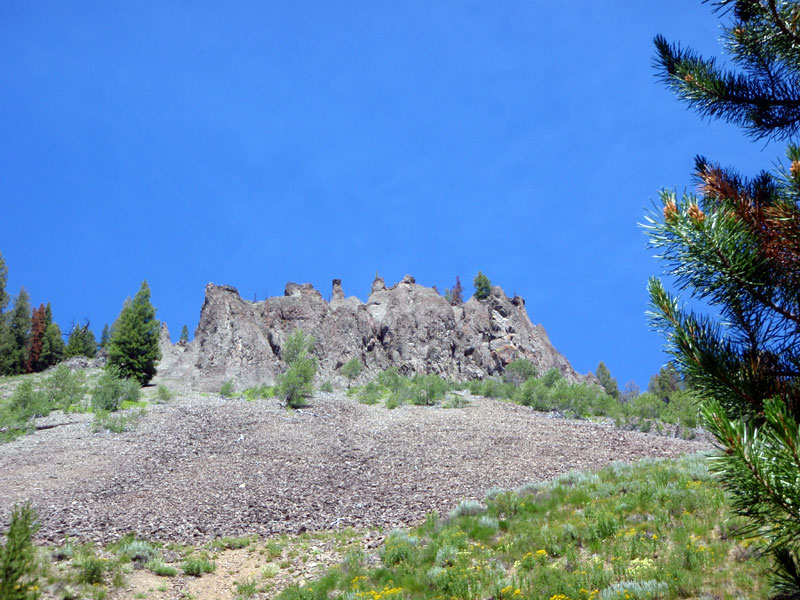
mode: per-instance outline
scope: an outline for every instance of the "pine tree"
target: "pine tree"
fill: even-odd
[[[110,339],[110,330],[108,324],[106,323],[103,328],[99,344],[99,348],[106,348]]]
[[[34,309],[32,314],[30,334],[27,351],[27,356],[25,364],[25,371],[29,373],[42,371],[45,368],[40,361],[47,324],[46,321],[46,310],[43,304],[38,309]]]
[[[673,365],[670,363],[660,369],[658,373],[653,375],[650,379],[648,385],[648,392],[653,394],[666,402],[671,394],[679,390],[681,386],[681,380],[679,374]]]
[[[88,321],[82,326],[74,325],[69,336],[65,351],[66,358],[81,356],[92,358],[96,356],[97,348],[96,338],[90,328]]]
[[[601,361],[598,365],[596,371],[596,375],[601,385],[607,394],[618,400],[620,396],[620,391],[618,385],[617,380],[611,376],[610,372],[606,365]]]
[[[474,297],[479,300],[483,300],[487,298],[491,295],[491,283],[487,276],[479,271],[473,282],[475,289]]]
[[[734,511],[750,519],[745,534],[765,537],[774,556],[777,591],[787,597],[800,597],[800,430],[800,155],[798,146],[788,145],[789,166],[748,179],[699,157],[695,163],[700,195],[661,192],[662,213],[648,215],[645,229],[679,289],[705,301],[719,318],[688,310],[655,277],[649,281],[653,324],[667,336],[668,348],[680,373],[691,382],[707,426],[724,449],[710,463],[734,498]],[[733,8],[733,21],[723,30],[727,48],[741,72],[724,71],[714,63],[656,37],[657,65],[668,86],[703,115],[719,117],[740,125],[753,137],[779,139],[794,136],[800,126],[800,3],[750,0],[720,0],[715,5],[722,10]]]
[[[180,344],[184,344],[188,343],[189,339],[189,331],[187,325],[184,324],[181,331],[180,337],[178,341]]]
[[[0,316],[4,313],[9,301],[9,297],[6,291],[7,282],[8,280],[8,270],[2,255],[0,252]]]
[[[23,286],[16,298],[12,310],[5,314],[5,325],[0,333],[0,371],[1,375],[12,375],[24,372],[31,320],[31,308],[27,292]]]
[[[456,275],[456,280],[454,285],[452,289],[446,289],[445,294],[445,298],[453,305],[459,305],[463,304],[463,286],[460,281],[460,277]]]
[[[57,323],[50,322],[46,327],[43,339],[41,355],[39,360],[45,369],[60,362],[64,357],[66,349],[61,330]]]
[[[156,366],[161,357],[158,343],[160,323],[155,317],[155,309],[150,302],[150,288],[145,280],[133,300],[126,301],[120,314],[116,320],[108,347],[108,364],[117,367],[123,377],[137,379],[142,385],[150,381],[156,372]]]
[[[30,503],[19,505],[13,505],[11,512],[11,521],[5,535],[5,542],[0,544],[0,599],[5,600],[35,600],[40,598],[38,575],[39,569],[37,562],[36,549],[33,543],[33,537],[39,528],[38,518]]]
[[[740,70],[732,71],[720,67],[714,59],[705,59],[689,49],[682,49],[658,35],[655,40],[657,53],[656,60],[660,77],[681,99],[704,116],[717,117],[741,126],[754,138],[788,139],[797,134],[800,126],[800,62],[797,57],[800,46],[800,14],[797,1],[755,0],[716,0],[717,11],[729,13],[731,8],[733,19],[722,27],[725,47]]]

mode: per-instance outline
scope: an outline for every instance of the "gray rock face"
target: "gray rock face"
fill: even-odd
[[[462,305],[453,306],[433,289],[416,284],[414,278],[408,275],[389,289],[381,278],[376,278],[367,302],[345,297],[340,280],[334,280],[330,304],[309,284],[287,283],[284,297],[273,297],[261,302],[249,302],[242,299],[234,287],[208,284],[199,324],[192,342],[177,351],[164,347],[162,353],[166,359],[158,368],[161,376],[187,379],[202,390],[217,391],[224,381],[232,378],[239,388],[265,382],[270,383],[285,369],[281,349],[288,335],[297,328],[316,337],[314,352],[319,361],[318,378],[344,382],[338,369],[353,356],[358,357],[366,365],[361,380],[369,379],[381,370],[396,365],[402,374],[437,373],[452,379],[472,379],[501,374],[508,363],[517,358],[527,358],[542,372],[555,367],[570,381],[584,380],[552,346],[543,328],[530,322],[522,297],[508,298],[500,287],[494,286],[490,297],[481,301],[472,298]]]

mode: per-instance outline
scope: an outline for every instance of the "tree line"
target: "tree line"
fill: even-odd
[[[66,359],[78,356],[95,357],[100,348],[107,350],[108,364],[114,366],[125,378],[133,378],[144,385],[155,375],[157,362],[160,358],[158,339],[160,323],[155,318],[155,309],[150,302],[150,291],[146,281],[133,299],[128,298],[114,324],[104,326],[99,344],[87,320],[83,325],[73,324],[66,343],[59,325],[54,321],[50,302],[33,307],[24,286],[14,298],[10,310],[11,298],[6,290],[8,279],[8,268],[0,252],[0,376],[4,376],[41,372]],[[185,325],[181,335],[181,341],[189,336]]]

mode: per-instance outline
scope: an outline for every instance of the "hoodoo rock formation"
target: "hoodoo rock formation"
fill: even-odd
[[[192,343],[172,346],[162,334],[162,362],[158,369],[163,377],[187,379],[200,389],[216,391],[225,380],[233,379],[239,388],[272,381],[285,369],[281,349],[290,332],[298,328],[315,337],[314,352],[319,361],[318,379],[340,379],[339,368],[354,356],[366,365],[362,379],[395,365],[402,374],[435,373],[456,380],[480,378],[501,374],[508,363],[517,358],[529,359],[542,372],[555,367],[569,380],[579,381],[583,379],[553,347],[542,325],[532,325],[521,297],[508,298],[500,287],[495,286],[486,300],[471,299],[460,305],[452,305],[434,289],[415,284],[414,277],[408,276],[388,289],[382,278],[376,277],[367,303],[345,297],[340,280],[334,279],[330,303],[310,284],[287,283],[284,296],[257,302],[244,301],[232,286],[207,284],[200,320]]]

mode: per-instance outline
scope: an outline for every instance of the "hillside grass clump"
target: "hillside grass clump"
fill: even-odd
[[[699,407],[691,391],[683,390],[672,393],[666,400],[650,392],[637,395],[626,401],[622,401],[605,392],[600,386],[584,383],[570,383],[555,369],[550,369],[541,376],[536,376],[535,366],[522,359],[510,363],[501,379],[491,378],[470,381],[465,386],[474,395],[511,401],[544,412],[555,412],[565,417],[578,419],[611,418],[617,427],[630,430],[649,431],[688,438],[694,437],[696,429],[699,425]]]
[[[380,563],[349,561],[313,582],[285,589],[279,600],[300,600],[344,597],[352,600],[417,598],[435,600],[454,598],[511,600],[536,599],[566,600],[705,597],[730,598],[767,596],[769,563],[759,555],[762,544],[741,541],[735,536],[745,522],[730,516],[727,496],[707,468],[705,455],[694,455],[675,461],[646,459],[634,464],[615,463],[597,473],[568,473],[551,481],[526,486],[515,491],[494,490],[484,498],[485,506],[476,502],[462,503],[444,520],[432,512],[423,525],[407,531],[392,531],[379,554]]]
[[[355,396],[362,404],[377,404],[383,401],[388,409],[392,409],[404,405],[434,406],[443,404],[450,408],[462,408],[466,403],[454,398],[450,393],[458,388],[458,384],[449,381],[436,374],[418,375],[411,377],[401,375],[396,367],[392,367],[380,373],[371,381],[360,387],[352,387],[347,390],[347,395],[351,397]]]
[[[276,394],[276,388],[263,383],[262,384],[245,389],[242,393],[243,397],[248,401],[252,402],[258,399],[265,399],[274,397]]]

